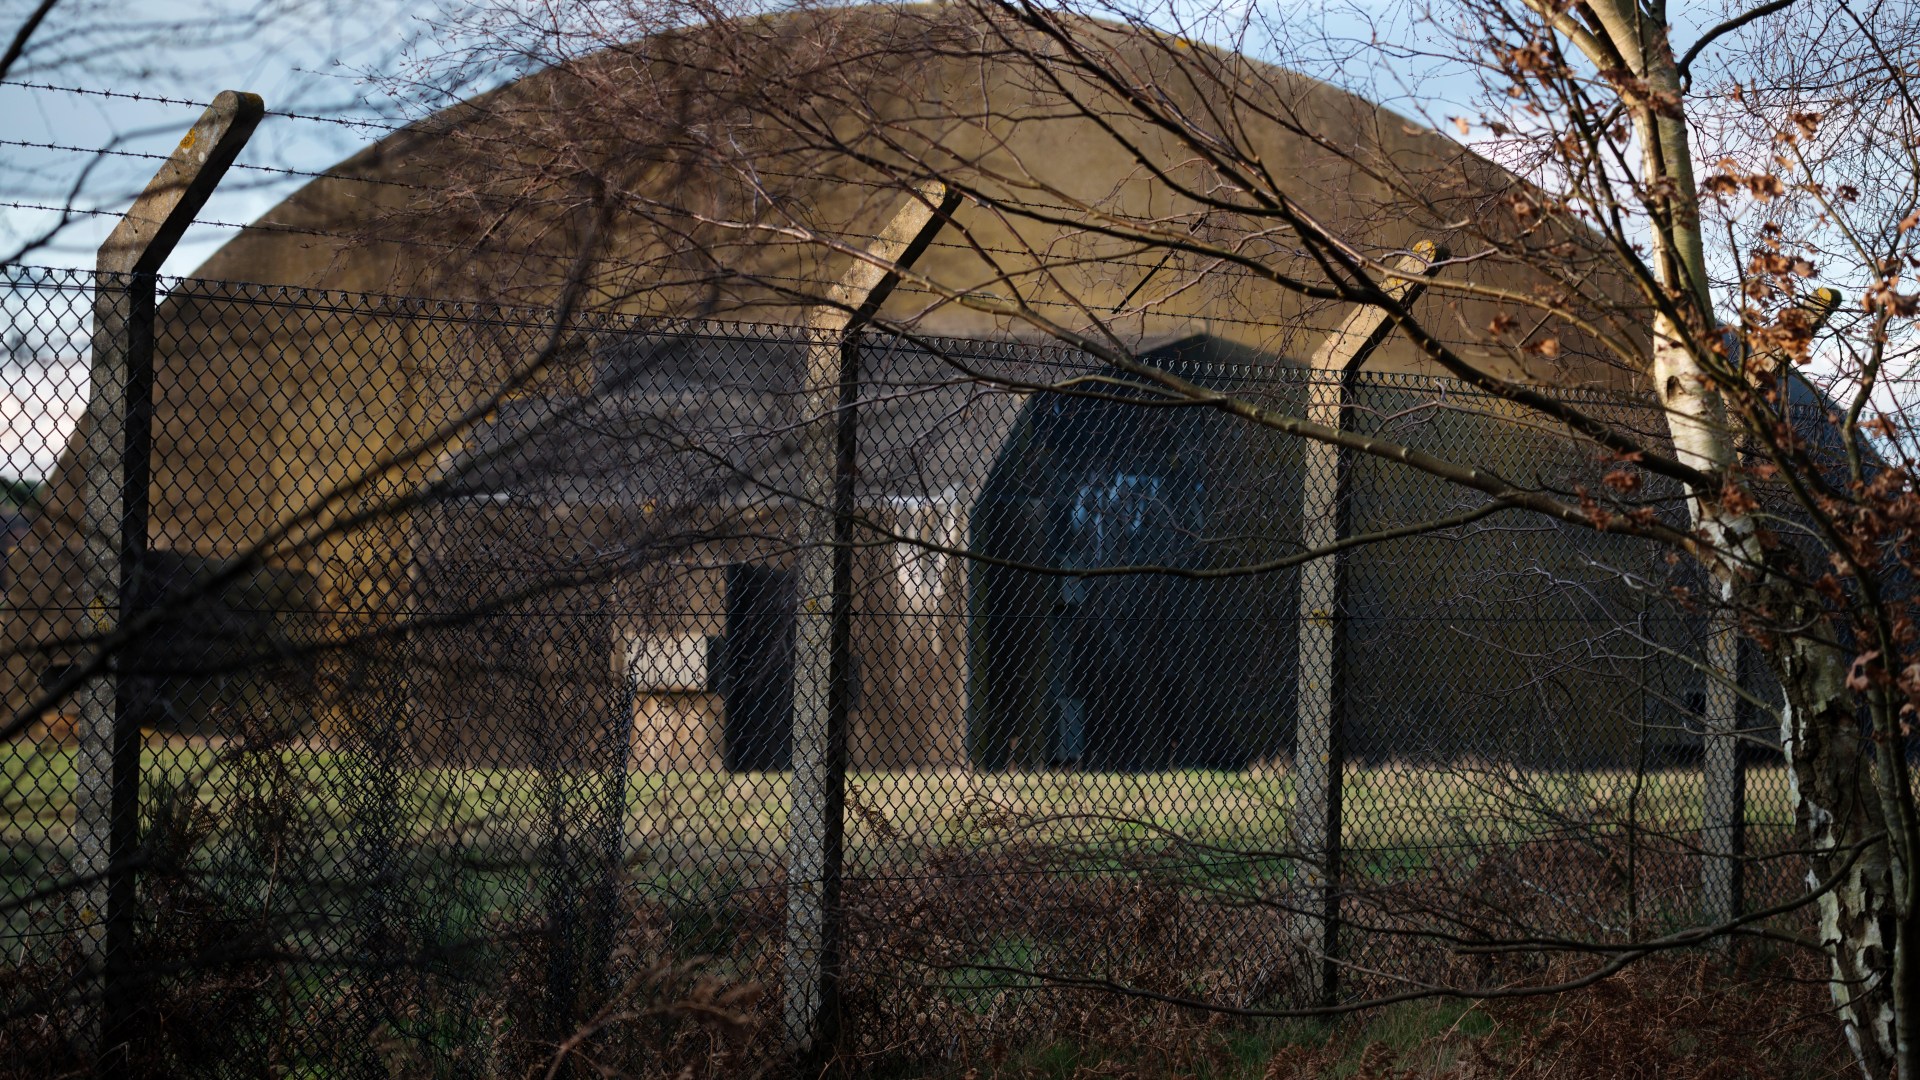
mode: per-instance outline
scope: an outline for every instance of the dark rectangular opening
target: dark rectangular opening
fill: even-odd
[[[776,770],[790,768],[797,592],[794,572],[760,564],[738,563],[727,566],[725,581],[725,631],[719,682],[724,708],[724,765],[734,771]]]

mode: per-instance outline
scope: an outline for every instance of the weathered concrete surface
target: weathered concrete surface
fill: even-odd
[[[586,302],[616,312],[800,321],[800,308],[844,272],[847,257],[761,229],[699,222],[697,215],[760,226],[792,223],[857,245],[897,208],[900,194],[838,160],[781,139],[776,121],[759,116],[739,141],[765,143],[765,189],[753,198],[730,170],[691,151],[697,122],[674,126],[614,106],[623,99],[700,103],[717,89],[676,73],[665,46],[593,59],[528,80],[384,139],[294,195],[199,268],[201,278],[491,301],[550,303],[579,246],[587,174],[663,199],[665,211],[625,203],[613,216]],[[187,294],[168,299],[160,313],[152,531],[155,545],[220,559],[237,555],[306,515],[274,562],[316,580],[321,610],[360,612],[320,632],[337,639],[375,626],[408,595],[411,527],[404,519],[337,525],[389,493],[412,491],[444,461],[446,448],[413,454],[424,438],[492,392],[535,352],[464,347],[459,327],[338,302],[298,313],[231,303],[231,295]],[[1047,191],[1041,202],[1068,197],[1137,217],[1183,209],[1141,174],[1126,150],[1086,120],[1054,120],[1028,81],[1002,63],[913,55],[932,9],[835,15],[847,37],[894,35],[903,59],[860,86],[861,100],[900,154],[947,161],[955,178],[1009,195],[1015,163]],[[1265,93],[1298,129],[1340,142],[1360,164],[1272,123],[1244,135],[1286,188],[1323,220],[1381,248],[1401,247],[1470,212],[1485,221],[1505,175],[1407,120],[1301,76],[1255,66]],[[966,244],[939,242],[918,264],[927,277],[1003,297],[1010,289],[995,278],[1036,265],[1016,249],[1089,257],[1050,284],[1025,276],[1021,286],[1053,316],[1070,320],[1069,298],[1097,311],[1128,303],[1147,310],[1114,319],[1117,332],[1141,339],[1199,329],[1278,354],[1305,355],[1344,314],[1245,278],[1151,269],[1152,261],[1058,226],[1010,221],[964,206],[959,223],[1002,264],[991,270]],[[17,706],[73,627],[80,475],[70,454],[53,472],[45,514],[11,556],[4,642]],[[903,287],[883,313],[940,334],[1036,336],[1037,331]],[[1543,382],[1615,381],[1566,341],[1557,362],[1528,373]],[[1485,327],[1492,310],[1433,291],[1421,303],[1446,326]],[[1389,162],[1420,189],[1430,208],[1417,212],[1368,169]],[[1494,262],[1446,272],[1522,290],[1540,284]],[[1428,371],[1405,342],[1388,341],[1369,370]],[[1185,158],[1162,132],[1123,123],[1147,154]],[[1120,39],[1114,48],[1148,72],[1166,63],[1156,50]],[[1166,78],[1164,91],[1186,108],[1203,106],[1192,86]],[[376,481],[315,509],[323,497],[372,474]],[[1462,344],[1498,370],[1515,370],[1508,359]],[[517,199],[540,175],[554,178],[536,197]]]

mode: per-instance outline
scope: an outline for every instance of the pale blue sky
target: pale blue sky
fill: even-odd
[[[315,9],[353,4],[353,18],[313,18],[311,34],[296,32],[303,23],[220,48],[166,50],[166,66],[146,66],[135,58],[93,66],[67,58],[52,70],[17,70],[14,79],[204,102],[223,88],[259,92],[271,109],[350,116],[395,115],[394,103],[367,101],[371,88],[356,72],[367,69],[391,73],[402,65],[398,55],[409,34],[431,33],[419,13],[437,6],[385,0],[263,0]],[[0,86],[0,140],[164,155],[198,114],[198,108]],[[156,160],[109,156],[96,161],[77,197],[67,198],[93,156],[82,152],[0,146],[0,203],[71,204],[87,210],[121,211],[158,164]],[[380,131],[269,116],[244,152],[239,164],[315,171],[325,168],[377,138]],[[1337,8],[1318,3],[1264,5],[1273,16],[1350,36],[1407,34],[1405,5],[1393,0],[1365,0]],[[232,172],[201,216],[204,222],[250,222],[305,181],[242,169]],[[1412,113],[1410,93],[1429,99],[1445,86],[1425,78],[1410,59],[1402,70],[1322,71]],[[97,216],[63,228],[56,242],[21,259],[29,264],[85,268],[113,222]],[[0,254],[10,253],[58,220],[48,212],[0,206]],[[234,231],[203,224],[190,231],[164,270],[188,274]],[[157,0],[147,11],[153,19],[184,18],[203,10],[207,0]],[[1231,4],[1215,9],[1213,18],[1231,20],[1241,8]],[[247,9],[262,0],[216,0],[221,6]],[[0,13],[22,8],[25,0],[0,0]]]
[[[136,7],[107,0],[82,0],[56,10],[90,21],[90,8],[108,13],[79,32],[56,17],[43,28],[56,53],[52,61],[15,68],[13,80],[203,102],[224,88],[260,93],[272,109],[346,116],[377,116],[382,110],[354,69],[391,66],[418,7],[395,0],[161,0]],[[0,85],[0,141],[78,147],[80,151],[0,145],[0,201],[121,212],[159,164],[158,160],[81,152],[107,148],[141,154],[167,154],[200,113],[202,104],[164,104]],[[84,304],[52,317],[32,307],[36,297],[15,295],[0,306],[0,330],[9,339],[0,355],[0,475],[40,478],[52,466],[87,396]],[[365,145],[379,134],[368,129],[268,117],[241,156],[243,164],[319,171]],[[202,221],[249,223],[303,183],[305,179],[237,168],[203,211]],[[254,9],[273,4],[294,15],[215,45],[187,34],[155,34],[155,26],[200,15],[211,8]],[[80,216],[49,244],[25,253],[24,264],[89,270],[114,216]],[[0,206],[0,259],[60,221],[58,213]],[[188,274],[235,231],[199,223],[190,229],[163,270]],[[0,0],[0,26],[16,27],[25,3]],[[352,19],[302,18],[323,9],[350,10]]]
[[[411,12],[421,6],[394,0],[347,0],[351,7],[312,0],[265,0],[292,9],[289,17],[238,42],[173,48],[148,40],[153,56],[96,61],[69,54],[52,66],[15,69],[14,80],[203,102],[224,88],[256,91],[272,109],[340,116],[378,116],[382,108],[356,70],[392,68],[406,34],[421,29]],[[0,85],[0,140],[165,155],[200,112],[197,105],[149,103]],[[321,170],[378,137],[369,129],[268,117],[243,153],[240,164],[306,170]],[[63,205],[94,155],[83,153],[0,145],[0,202]],[[202,215],[203,221],[250,222],[305,180],[241,169],[231,172]],[[71,204],[87,210],[121,211],[159,163],[154,159],[109,156],[98,159]],[[114,224],[111,217],[89,217],[62,230],[55,243],[28,253],[22,263],[91,268],[94,250]],[[10,253],[57,221],[58,214],[0,206],[0,252]],[[164,270],[188,273],[231,235],[233,231],[202,224],[189,232]],[[197,16],[209,7],[253,8],[255,0],[159,0],[141,7],[141,16],[160,22]],[[347,11],[344,18],[319,17],[322,6]],[[22,7],[16,0],[0,0],[0,12]]]
[[[192,19],[215,7],[241,13],[265,7],[287,11],[240,40],[211,47],[184,40],[173,47],[136,27],[117,38],[105,31],[79,38],[82,48],[59,51],[51,68],[29,62],[14,79],[204,102],[223,88],[259,92],[272,109],[346,116],[395,115],[393,102],[370,101],[371,87],[356,73],[370,69],[391,75],[404,66],[399,54],[409,35],[433,35],[432,13],[458,0],[155,0],[138,8],[140,18],[155,22]],[[1312,39],[1323,33],[1355,42],[1373,39],[1397,45],[1419,44],[1418,3],[1405,0],[1251,3],[1241,0],[1203,6],[1192,0],[1168,0],[1181,13],[1198,13],[1198,36],[1220,41],[1223,28],[1251,9],[1267,26],[1248,43],[1257,56],[1276,38],[1307,52],[1308,69],[1454,134],[1447,118],[1463,111],[1471,88],[1459,74],[1404,50],[1368,51],[1350,65],[1333,60]],[[199,112],[196,106],[156,104],[0,86],[0,140],[164,155]],[[377,130],[268,117],[242,156],[241,165],[322,170],[378,137]],[[64,205],[92,154],[0,144],[0,202]],[[230,175],[201,217],[207,221],[241,223],[253,220],[305,180],[240,169]],[[99,158],[71,204],[87,210],[122,210],[159,162],[141,158]],[[38,265],[90,267],[93,250],[113,225],[111,217],[82,219],[21,261]],[[0,257],[49,228],[57,215],[0,205]],[[233,232],[205,224],[190,231],[165,270],[188,273]],[[1721,15],[1721,2],[1676,7],[1681,41]],[[60,18],[91,19],[94,9],[115,12],[113,0],[67,0],[41,34],[64,30]],[[0,0],[0,25],[14,25],[31,0]]]
[[[399,118],[409,110],[378,95],[361,72],[392,74],[406,69],[403,49],[410,35],[434,36],[430,15],[456,0],[154,0],[128,15],[116,0],[66,0],[42,37],[58,46],[53,64],[30,62],[11,76],[16,80],[179,99],[180,104],[164,104],[0,85],[0,141],[82,148],[71,150],[0,145],[0,203],[68,205],[105,214],[81,217],[19,261],[30,265],[90,269],[96,248],[159,161],[86,152],[103,148],[164,156],[200,112],[200,104],[226,88],[259,92],[270,109],[344,117]],[[1201,8],[1192,0],[1169,0],[1177,11],[1205,13],[1187,25],[1194,36],[1223,43],[1235,19],[1253,9],[1266,25],[1246,41],[1250,53],[1296,64],[1456,136],[1448,117],[1468,111],[1471,82],[1410,50],[1356,47],[1354,61],[1342,63],[1322,35],[1356,44],[1369,40],[1418,45],[1418,0],[1344,0],[1335,4],[1283,1],[1249,9],[1242,0]],[[86,391],[80,352],[49,340],[34,347],[61,355],[58,363],[25,370],[0,356],[0,473],[35,476],[48,465]],[[232,171],[163,269],[173,274],[189,274],[235,231],[212,223],[250,223],[307,180],[241,168]],[[321,171],[378,138],[382,130],[269,116],[241,156],[240,166]],[[274,8],[278,17],[220,44],[153,33],[153,24],[192,19],[215,7],[240,12]],[[0,205],[0,259],[59,220],[58,213]],[[1683,9],[1682,41],[1720,16],[1720,2]],[[0,25],[15,26],[32,0],[0,0]],[[85,32],[73,36],[61,18],[82,20],[106,13]],[[1274,40],[1286,43],[1283,55],[1269,46]]]

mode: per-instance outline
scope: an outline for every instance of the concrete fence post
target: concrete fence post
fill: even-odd
[[[126,665],[127,643],[120,628],[135,615],[138,574],[147,549],[156,273],[248,139],[263,113],[261,98],[227,90],[218,95],[127,211],[97,254],[89,400],[83,423],[83,612],[74,636],[83,669],[90,672],[75,694],[76,738],[73,836],[83,927],[80,943],[94,974],[98,1005],[92,1026],[100,1074],[117,1072],[126,1055],[138,998],[130,962],[140,766],[139,699]]]
[[[841,896],[848,717],[852,686],[851,624],[853,525],[856,512],[860,335],[897,283],[900,270],[912,265],[957,207],[958,195],[939,186],[913,192],[863,258],[858,258],[809,319],[808,368],[805,374],[804,532],[799,561],[787,877],[786,935],[783,962],[783,1021],[796,1072],[815,1073],[832,1058],[840,1034]]]
[[[1342,847],[1343,695],[1345,649],[1343,617],[1344,567],[1339,555],[1328,555],[1304,564],[1300,570],[1298,610],[1298,663],[1296,692],[1294,846],[1299,859],[1302,900],[1298,937],[1318,962],[1317,983],[1320,1003],[1330,1005],[1338,999],[1340,954],[1339,907]],[[1352,389],[1360,367],[1392,330],[1387,315],[1379,307],[1365,306],[1353,312],[1312,354],[1304,417],[1313,423],[1344,430],[1351,426]],[[1347,452],[1325,441],[1302,440],[1302,549],[1310,550],[1336,543],[1347,533],[1349,464]],[[1439,255],[1434,245],[1424,242],[1397,260],[1393,269],[1408,275],[1425,275]],[[1395,278],[1383,287],[1400,302],[1412,302],[1424,285],[1416,278]]]
[[[1317,983],[1322,1004],[1332,1004],[1338,993],[1338,882],[1341,871],[1342,776],[1344,763],[1342,711],[1344,650],[1339,615],[1344,574],[1338,557],[1325,557],[1303,565],[1299,574],[1298,669],[1295,764],[1295,844],[1300,856],[1305,909],[1300,934],[1309,951],[1318,957]],[[1333,543],[1344,531],[1346,460],[1334,445],[1308,440],[1302,446],[1303,517],[1302,547],[1308,549]],[[1307,390],[1307,420],[1344,429],[1349,376],[1316,370]]]

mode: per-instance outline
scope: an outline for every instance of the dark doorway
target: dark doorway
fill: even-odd
[[[981,564],[969,571],[969,747],[974,761],[985,768],[1048,767],[1111,771],[1238,767],[1275,755],[1289,737],[1296,656],[1297,574],[1290,571],[1199,580],[1153,573],[1084,575],[1036,573],[1016,565]],[[1281,435],[1260,432],[1211,412],[1159,407],[1150,394],[1120,389],[1093,396],[1038,393],[1026,403],[993,463],[971,514],[973,549],[1011,564],[1037,564],[1060,572],[1133,566],[1199,569],[1263,562],[1298,548],[1299,506],[1297,444]],[[1254,393],[1284,409],[1301,408],[1303,382],[1274,378],[1271,366],[1230,368],[1207,360],[1211,342],[1196,338],[1145,354],[1148,361],[1238,393]]]
[[[790,765],[795,641],[796,583],[793,572],[759,564],[740,563],[727,566],[725,585],[726,618],[719,687],[724,706],[725,766],[736,771],[787,769]]]

